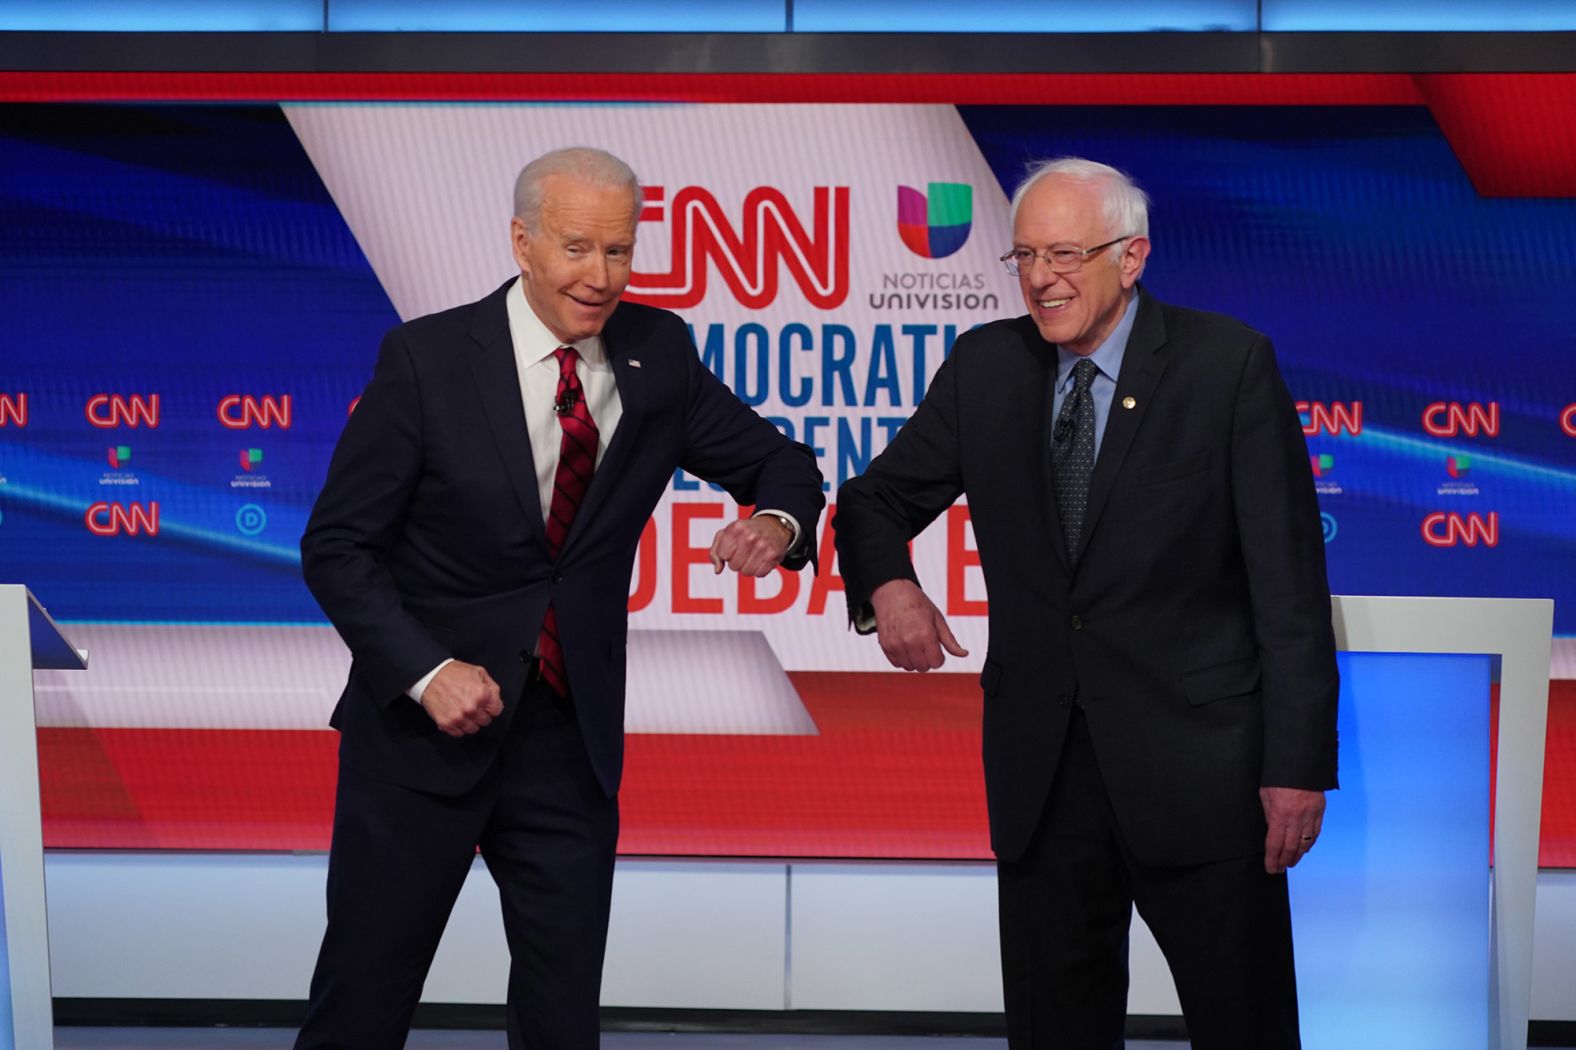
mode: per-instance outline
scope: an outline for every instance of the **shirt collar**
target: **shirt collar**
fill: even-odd
[[[1093,361],[1102,374],[1115,381],[1119,374],[1126,347],[1135,322],[1140,292],[1135,288],[1134,293],[1117,325],[1106,339],[1088,358]],[[1057,344],[1057,384],[1059,388],[1069,383],[1073,367],[1082,357]]]
[[[506,305],[510,331],[516,357],[523,367],[535,365],[545,358],[551,358],[558,347],[563,345],[534,312],[524,296],[522,278],[517,278],[510,286],[506,294]],[[606,364],[606,355],[601,336],[597,335],[571,344],[588,366],[600,368]]]

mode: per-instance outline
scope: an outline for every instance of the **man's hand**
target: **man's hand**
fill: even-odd
[[[1268,826],[1265,848],[1265,869],[1267,873],[1278,874],[1296,865],[1313,846],[1320,834],[1326,799],[1322,791],[1277,787],[1260,787],[1259,793]]]
[[[709,558],[716,574],[721,574],[726,565],[739,573],[758,577],[766,576],[781,563],[793,538],[791,530],[781,519],[771,515],[760,516],[735,521],[716,533],[709,550]]]
[[[960,646],[940,611],[916,584],[907,579],[893,579],[879,586],[871,595],[880,646],[892,665],[900,669],[923,672],[941,667],[945,661],[945,652],[957,657],[966,657],[969,653]]]
[[[476,733],[489,724],[503,712],[500,688],[483,667],[456,660],[444,666],[428,684],[421,697],[421,705],[443,733],[456,738]]]

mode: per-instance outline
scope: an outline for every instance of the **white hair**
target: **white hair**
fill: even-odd
[[[1103,195],[1103,209],[1112,234],[1130,237],[1147,237],[1149,197],[1127,174],[1109,165],[1078,157],[1061,157],[1030,164],[1024,178],[1016,188],[1011,201],[1011,221],[1014,226],[1021,202],[1031,188],[1047,176],[1059,176],[1086,183],[1097,184]]]
[[[628,164],[607,151],[590,147],[568,147],[548,152],[527,164],[516,178],[513,194],[514,216],[520,219],[531,232],[537,232],[546,181],[553,176],[566,176],[590,185],[602,187],[627,187],[632,194],[635,213],[639,214],[644,201],[638,179]]]

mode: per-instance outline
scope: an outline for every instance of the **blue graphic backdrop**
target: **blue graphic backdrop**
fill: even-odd
[[[26,581],[64,620],[321,622],[322,615],[300,581],[296,545],[351,401],[366,382],[380,337],[398,318],[284,118],[275,107],[41,107],[0,108],[0,339],[0,393],[28,392],[29,426],[0,430],[0,579]],[[160,535],[106,541],[83,526],[84,508],[98,500],[160,502]],[[99,393],[161,395],[159,427],[96,430],[84,419],[85,402]],[[292,428],[227,430],[216,417],[219,401],[232,394],[292,397]],[[108,446],[127,445],[136,485],[105,485]],[[234,477],[267,476],[269,489],[231,488]],[[255,447],[264,455],[253,473],[241,469],[240,453]],[[256,516],[236,518],[248,504],[263,508],[267,524],[253,536]]]
[[[380,334],[398,319],[281,114],[274,107],[34,107],[0,109],[0,396],[28,392],[30,425],[0,430],[0,578],[26,581],[65,620],[320,622],[322,616],[298,580],[294,547],[349,403],[366,379]],[[1004,186],[1016,181],[1025,157],[1079,152],[1129,169],[1155,198],[1147,288],[1165,300],[1230,313],[1273,336],[1290,386],[1299,400],[1362,405],[1362,433],[1310,437],[1310,452],[1331,456],[1321,500],[1331,525],[1331,588],[1349,594],[1554,596],[1558,632],[1576,634],[1576,440],[1560,431],[1559,413],[1576,399],[1576,200],[1480,200],[1423,107],[1106,108],[963,107],[964,118]],[[161,502],[161,536],[105,542],[82,526],[87,504],[115,499]],[[96,393],[161,394],[159,429],[95,430],[84,422],[83,404]],[[1499,403],[1499,436],[1432,438],[1420,426],[1424,407],[1435,401]],[[225,430],[214,413],[223,396],[292,396],[292,429]],[[1421,525],[1431,512],[1498,517],[1498,545],[1429,546]],[[270,489],[233,488],[242,450],[258,447]],[[127,445],[137,486],[105,484],[110,445]],[[1470,458],[1464,481],[1446,473],[1449,454]]]
[[[963,117],[1004,187],[1012,187],[1023,174],[1023,158],[1076,154],[1100,159],[1130,172],[1152,196],[1150,259],[1144,286],[1165,301],[1231,314],[1272,337],[1288,384],[1298,401],[1363,402],[1362,434],[1309,437],[1310,452],[1334,458],[1321,508],[1337,525],[1328,549],[1331,587],[1338,594],[1555,597],[1557,633],[1576,632],[1576,440],[1560,430],[1560,413],[1576,399],[1576,201],[1480,199],[1427,110],[1421,107],[1074,108],[965,107]],[[1420,424],[1424,408],[1435,401],[1499,402],[1502,423],[1498,437],[1435,439]],[[1434,511],[1499,515],[1499,546],[1432,547],[1422,539],[1422,520]],[[1477,495],[1441,494],[1451,453],[1466,454]]]

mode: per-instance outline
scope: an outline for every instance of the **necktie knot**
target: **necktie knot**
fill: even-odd
[[[579,354],[573,346],[560,346],[553,351],[559,365],[559,375],[553,411],[559,416],[561,421],[575,410],[575,406],[583,401],[582,388],[576,369],[576,363],[579,359]]]
[[[558,346],[553,353],[559,363],[560,378],[567,379],[575,375],[575,365],[579,358],[578,352],[573,346]]]
[[[1099,373],[1098,366],[1091,360],[1087,358],[1081,358],[1075,365],[1073,370],[1074,386],[1074,394],[1081,394],[1089,391],[1095,378]]]

